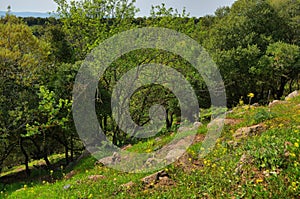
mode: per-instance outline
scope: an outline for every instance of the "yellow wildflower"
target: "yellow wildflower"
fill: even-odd
[[[291,158],[292,157],[296,157],[297,156],[293,153],[290,153]]]
[[[250,98],[253,98],[255,95],[253,93],[249,93],[247,96]]]

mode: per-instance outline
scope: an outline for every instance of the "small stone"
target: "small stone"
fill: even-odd
[[[250,106],[254,107],[259,107],[260,106],[259,103],[255,103]]]
[[[64,178],[67,179],[71,179],[76,173],[73,169],[72,171],[67,174],[66,174]]]
[[[63,187],[64,190],[68,190],[71,186],[72,185],[68,184]]]
[[[204,125],[200,122],[195,122],[193,125],[195,130],[201,127],[202,126]]]
[[[154,165],[157,164],[158,164],[163,161],[163,160],[155,158],[150,158],[146,160],[145,165],[145,166],[149,167]]]
[[[132,145],[130,144],[128,145],[123,147],[122,150],[126,150],[132,147]]]
[[[93,181],[97,181],[101,179],[105,179],[106,177],[102,175],[92,175],[88,177],[88,179]]]

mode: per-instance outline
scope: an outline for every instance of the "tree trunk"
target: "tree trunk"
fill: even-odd
[[[166,128],[169,129],[172,127],[173,119],[173,113],[171,112],[170,114],[168,110],[167,109],[166,118]]]
[[[23,138],[21,138],[20,141],[20,148],[25,158],[25,162],[24,162],[26,170],[26,174],[29,178],[30,174],[29,161],[29,157],[23,145]]]
[[[69,154],[68,148],[67,144],[66,146],[65,144],[65,158],[67,166],[69,163],[69,159],[68,152]]]
[[[46,163],[47,167],[50,168],[51,166],[51,164],[46,153],[44,151],[44,158],[43,158]]]
[[[281,81],[279,89],[277,92],[277,99],[279,99],[283,96],[284,92],[284,89],[287,82],[287,79],[285,77],[281,77]]]
[[[292,93],[293,91],[293,84],[294,80],[292,79],[289,84],[289,93]]]
[[[70,148],[71,156],[71,161],[74,161],[74,143],[73,134],[71,134],[71,142],[70,140],[71,144],[71,150]]]

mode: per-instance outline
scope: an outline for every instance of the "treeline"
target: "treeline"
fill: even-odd
[[[21,19],[9,14],[0,20],[0,137],[1,141],[0,152],[0,168],[25,163],[29,175],[28,162],[33,159],[44,159],[48,167],[52,167],[48,158],[53,153],[65,153],[66,164],[73,160],[75,155],[81,152],[84,148],[76,132],[72,118],[72,90],[76,74],[88,53],[106,39],[125,30],[144,27],[162,27],[169,28],[188,35],[202,45],[209,53],[218,66],[225,83],[228,107],[237,105],[242,96],[245,100],[248,93],[255,93],[252,102],[266,103],[271,99],[279,99],[292,90],[299,89],[300,51],[300,0],[252,0],[248,1],[238,0],[230,7],[223,7],[216,10],[215,15],[198,18],[189,17],[185,10],[181,13],[163,5],[152,7],[151,16],[147,18],[134,18],[138,10],[135,6],[135,1],[113,0],[77,1],[55,0],[58,5],[59,19],[25,18]],[[194,88],[201,108],[209,108],[211,104],[208,89],[203,79],[192,66],[179,56],[168,52],[154,49],[143,49],[126,54],[112,64],[99,81],[98,93],[95,97],[96,109],[99,122],[106,135],[116,145],[120,146],[140,140],[132,137],[121,131],[113,120],[110,101],[113,89],[120,78],[128,71],[138,65],[156,63],[167,65],[182,73]],[[180,116],[180,109],[178,101],[172,92],[159,85],[142,87],[131,97],[130,112],[133,119],[138,125],[147,125],[149,121],[149,110],[153,104],[160,104],[165,107],[167,114],[165,131],[175,128]]]

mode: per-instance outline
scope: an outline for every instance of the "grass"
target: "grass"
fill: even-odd
[[[271,108],[267,107],[238,107],[226,117],[238,120],[239,123],[225,126],[221,136],[218,140],[213,151],[204,158],[199,158],[197,154],[201,148],[201,142],[193,144],[188,150],[186,158],[168,166],[166,170],[175,184],[170,186],[163,186],[159,184],[151,186],[145,186],[140,179],[150,174],[135,174],[123,173],[103,166],[93,166],[96,160],[91,157],[86,158],[79,162],[73,169],[75,175],[69,179],[63,178],[70,171],[58,170],[47,174],[51,179],[41,181],[36,180],[12,183],[0,196],[4,198],[81,198],[300,198],[300,193],[300,97],[284,102]],[[149,152],[157,150],[172,140],[176,134],[163,135],[158,139],[154,138],[134,145],[127,150],[137,152]],[[238,128],[252,125],[264,123],[268,129],[263,134],[239,140],[234,140],[232,135]],[[88,179],[92,175],[103,175],[103,179],[95,181]],[[205,134],[207,129],[205,125],[198,130],[198,134]],[[135,185],[129,188],[120,185],[133,181]],[[18,168],[14,168],[10,173],[16,172]]]

